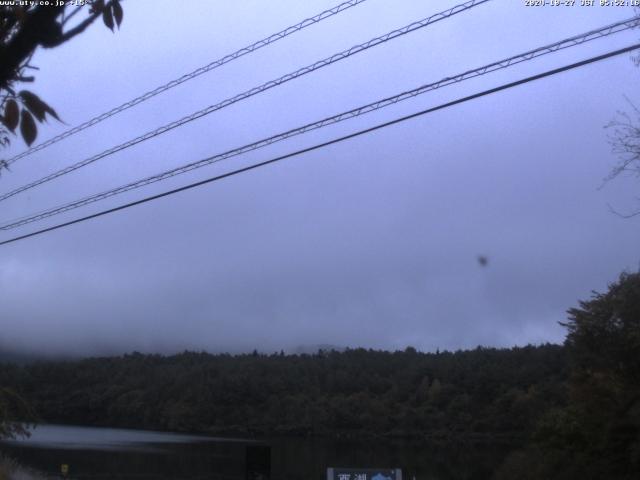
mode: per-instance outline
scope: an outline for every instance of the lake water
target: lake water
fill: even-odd
[[[406,480],[457,480],[488,479],[505,454],[505,448],[466,446],[433,447],[422,443],[396,440],[359,441],[316,438],[285,438],[263,439],[223,438],[147,431],[55,425],[39,425],[29,439],[0,443],[0,450],[29,466],[49,475],[59,475],[61,463],[69,465],[69,479],[244,479],[246,446],[267,444],[271,446],[272,480],[324,480],[327,467],[351,467],[402,468]]]

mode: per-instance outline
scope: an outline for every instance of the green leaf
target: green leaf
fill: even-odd
[[[59,121],[61,121],[54,109],[50,107],[47,103],[42,100],[35,94],[29,91],[24,90],[19,93],[19,95],[25,105],[41,123],[45,119],[45,115],[48,113]]]
[[[113,32],[114,30],[114,19],[112,14],[112,10],[109,8],[105,8],[102,13],[103,21],[106,26]]]
[[[4,124],[10,131],[14,132],[18,124],[19,118],[19,108],[17,104],[14,99],[9,99],[6,103],[3,122]]]
[[[62,122],[57,113],[54,109],[47,104],[45,102],[45,108],[46,112],[59,121]]]
[[[29,111],[23,109],[21,112],[21,118],[20,129],[22,136],[24,140],[27,144],[29,146],[34,142],[37,136],[37,127],[32,115]]]
[[[123,18],[123,9],[118,0],[113,0],[112,6],[113,14],[114,18],[119,29],[120,26]]]
[[[102,11],[104,7],[104,0],[95,0],[91,5],[89,12],[91,14]]]
[[[32,114],[41,122],[44,120],[46,114],[45,105],[39,97],[31,92],[23,90],[19,93],[19,97],[20,97],[23,103]]]

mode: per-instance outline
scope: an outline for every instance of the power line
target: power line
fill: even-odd
[[[0,202],[20,193],[60,177],[99,160],[142,142],[150,139],[240,101],[322,68],[361,52],[417,30],[487,2],[491,0],[471,0],[436,14],[360,44],[295,71],[229,98],[219,103],[210,106],[123,143],[60,170],[9,192],[0,195]]]
[[[0,230],[9,230],[78,208],[129,191],[160,181],[270,145],[304,133],[378,110],[436,89],[502,69],[563,49],[579,45],[589,41],[633,28],[640,24],[640,16],[627,19],[532,50],[471,70],[389,97],[315,122],[262,139],[258,141],[169,170],[96,194],[5,223]]]
[[[152,98],[153,97],[201,75],[211,71],[241,57],[280,40],[307,27],[318,23],[325,19],[338,14],[368,0],[349,0],[278,32],[222,57],[208,64],[143,94],[110,110],[88,120],[81,124],[66,131],[7,160],[6,164],[10,165],[16,161],[48,147],[58,142]]]
[[[105,210],[83,217],[46,228],[0,242],[1,246],[95,218],[122,210],[168,196],[229,177],[243,173],[293,157],[329,146],[338,143],[396,124],[436,111],[440,110],[501,91],[580,67],[639,49],[640,43],[633,45],[574,63],[515,81],[455,100],[386,122],[337,138],[264,161],[168,191]]]

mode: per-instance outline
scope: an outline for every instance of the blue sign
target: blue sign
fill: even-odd
[[[400,468],[391,469],[349,468],[327,468],[327,480],[402,480],[402,473]]]

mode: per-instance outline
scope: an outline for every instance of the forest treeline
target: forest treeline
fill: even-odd
[[[135,353],[116,357],[92,358],[76,361],[47,361],[19,366],[5,363],[0,371],[0,383],[16,390],[30,403],[43,421],[73,424],[212,433],[312,435],[390,435],[447,439],[468,436],[510,440],[525,436],[542,413],[565,402],[567,371],[565,349],[557,344],[507,349],[479,348],[469,351],[421,353],[410,347],[402,351],[392,352],[357,349],[342,351],[319,351],[315,354],[287,355],[283,353],[231,355],[188,352],[170,356]]]

